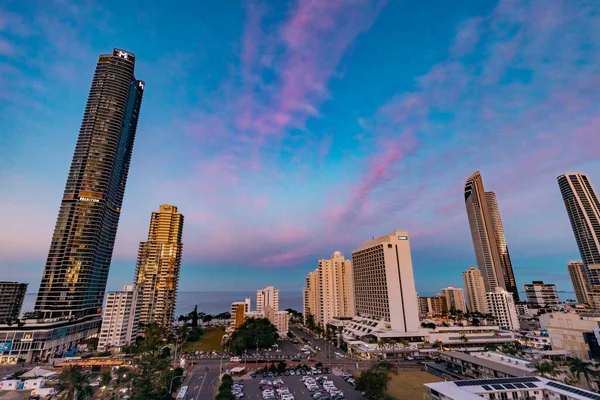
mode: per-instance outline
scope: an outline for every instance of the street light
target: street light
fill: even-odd
[[[185,376],[183,375],[179,376],[176,376],[172,378],[170,383],[169,394],[172,392],[172,386],[174,379],[179,378],[181,378]]]

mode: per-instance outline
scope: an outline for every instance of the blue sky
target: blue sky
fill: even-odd
[[[600,3],[579,1],[333,1],[309,0],[287,1],[224,0],[217,2],[128,2],[7,1],[0,8],[0,238],[0,269],[4,279],[27,281],[37,291],[97,56],[119,46],[136,54],[136,77],[147,82],[108,288],[112,290],[132,280],[138,241],[145,240],[150,213],[163,203],[176,204],[186,217],[181,290],[252,290],[272,284],[286,290],[300,290],[306,273],[338,249],[348,256],[364,241],[397,229],[410,231],[417,290],[430,293],[448,284],[462,285],[461,272],[475,263],[463,199],[464,179],[480,169],[487,190],[497,193],[519,287],[535,278],[557,283],[561,290],[572,290],[565,265],[579,256],[556,182],[557,175],[571,170],[588,174],[594,183],[600,182],[600,163],[597,155],[600,142]]]

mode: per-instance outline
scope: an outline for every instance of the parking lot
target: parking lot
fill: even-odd
[[[255,378],[251,378],[244,381],[245,383],[245,398],[250,399],[262,399],[262,393],[259,387],[261,380],[266,379],[270,381],[277,379],[283,380],[283,385],[288,387],[295,400],[308,400],[313,398],[305,386],[302,380],[302,376],[284,376],[277,378],[263,378],[260,374]],[[356,390],[340,376],[336,376],[332,374],[328,374],[326,379],[333,381],[335,386],[344,393],[344,399],[353,400],[363,400],[364,398],[360,392]],[[318,378],[318,375],[313,376],[314,379]]]

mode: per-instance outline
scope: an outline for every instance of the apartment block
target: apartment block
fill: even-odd
[[[15,319],[19,317],[28,285],[27,283],[9,282],[0,282],[0,321],[5,322],[3,321]]]
[[[442,289],[442,295],[445,299],[446,306],[449,311],[451,310],[462,311],[464,314],[467,310],[463,289],[450,286]]]
[[[128,346],[135,342],[138,332],[140,312],[141,312],[142,300],[141,294],[136,287],[132,285],[127,285],[122,290],[108,293],[102,317],[102,323],[99,337],[98,348],[100,351],[113,350],[119,350],[124,346]]]
[[[520,328],[518,316],[513,296],[513,294],[499,287],[497,287],[495,291],[486,293],[487,301],[487,306],[490,314],[495,317],[496,321],[495,323],[502,328],[513,330],[519,330]]]
[[[472,266],[469,270],[463,272],[463,276],[464,286],[466,291],[469,311],[474,312],[478,312],[482,314],[488,314],[487,305],[486,291],[483,276],[480,270]]]
[[[552,284],[546,284],[542,281],[533,281],[532,284],[524,284],[528,303],[535,306],[543,308],[557,306],[560,302],[557,290],[556,285]]]

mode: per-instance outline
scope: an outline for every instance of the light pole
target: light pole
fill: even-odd
[[[169,390],[169,395],[172,391],[172,387],[174,379],[179,378],[181,378],[185,376],[183,375],[179,376],[176,376],[171,379]]]

